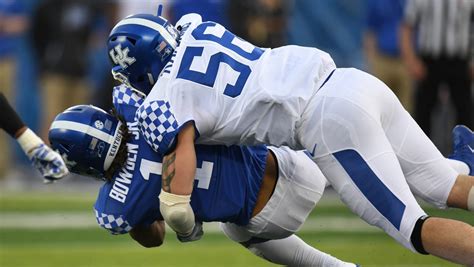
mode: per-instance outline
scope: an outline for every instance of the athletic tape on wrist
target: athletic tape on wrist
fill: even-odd
[[[468,209],[469,210],[474,212],[474,185],[473,188],[472,186],[468,195],[468,199],[467,203]]]
[[[190,205],[190,201],[191,195],[179,195],[173,194],[162,190],[159,197],[160,201],[160,211],[167,224],[176,232],[182,235],[189,235],[193,230],[195,223],[194,217],[194,213]]]
[[[28,154],[34,148],[44,143],[43,142],[43,141],[29,128],[25,130],[25,132],[18,137],[17,140],[19,144],[25,153]]]

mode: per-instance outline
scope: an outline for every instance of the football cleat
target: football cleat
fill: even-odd
[[[470,170],[469,175],[474,175],[474,133],[467,127],[463,125],[458,125],[454,127],[452,132],[453,140],[453,153],[447,158],[458,160],[463,162],[467,164]]]

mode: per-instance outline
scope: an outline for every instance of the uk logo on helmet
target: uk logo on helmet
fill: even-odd
[[[120,44],[119,44],[109,51],[109,54],[111,58],[115,64],[118,64],[124,69],[133,64],[136,60],[134,57],[130,57],[128,56],[129,50],[129,48],[127,47],[123,49],[122,48]]]

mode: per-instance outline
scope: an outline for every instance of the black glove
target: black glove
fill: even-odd
[[[202,222],[195,221],[195,225],[191,233],[187,235],[183,235],[179,233],[177,233],[177,239],[181,242],[190,242],[200,240],[203,235],[203,233]]]

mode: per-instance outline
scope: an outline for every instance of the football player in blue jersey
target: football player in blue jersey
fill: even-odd
[[[4,129],[9,135],[16,139],[16,140],[32,163],[34,167],[38,169],[44,178],[44,183],[50,183],[62,178],[69,173],[63,160],[59,154],[52,150],[30,129],[25,125],[19,116],[8,102],[3,93],[0,92],[0,128]]]
[[[474,264],[474,227],[459,221],[427,216],[415,199],[413,193],[440,208],[455,207],[474,211],[474,176],[474,155],[474,137],[469,129],[462,127],[455,128],[455,136],[459,137],[451,159],[445,159],[402,106],[388,87],[373,76],[352,68],[337,68],[329,54],[316,48],[288,46],[273,49],[257,47],[236,36],[221,25],[213,22],[203,22],[198,14],[185,15],[173,26],[162,17],[138,13],[123,19],[113,28],[108,40],[109,52],[115,78],[132,86],[147,96],[136,114],[140,130],[148,144],[157,152],[164,154],[163,175],[169,178],[171,188],[165,187],[160,199],[165,209],[161,211],[165,221],[178,233],[189,233],[194,226],[192,210],[189,203],[196,166],[195,144],[255,145],[264,144],[279,146],[286,145],[294,149],[306,149],[344,202],[357,214],[368,223],[379,227],[408,249],[423,254],[432,254],[460,264]],[[271,226],[291,235],[291,221],[275,223]],[[259,235],[265,236],[265,228]]]
[[[327,182],[316,166],[305,153],[293,151],[287,148],[267,148],[263,146],[248,147],[232,146],[196,146],[198,166],[190,202],[195,216],[189,219],[196,223],[191,232],[176,235],[181,242],[197,240],[202,236],[202,222],[219,221],[225,233],[233,240],[240,243],[257,255],[275,263],[292,266],[355,266],[312,248],[295,235],[287,236],[271,224],[297,221],[301,225],[320,198]],[[162,187],[170,187],[168,177],[162,175],[162,156],[152,150],[140,133],[135,116],[136,109],[144,101],[127,87],[114,87],[113,100],[117,117],[95,107],[85,105],[72,107],[57,116],[50,128],[49,137],[52,147],[62,153],[71,172],[105,179],[94,207],[98,224],[113,234],[130,233],[131,237],[147,248],[162,245],[165,232],[162,211],[164,207]],[[253,233],[259,233],[264,227],[270,230],[266,237],[255,238]],[[273,209],[281,202],[286,202],[285,208]],[[299,229],[290,229],[293,233]]]

